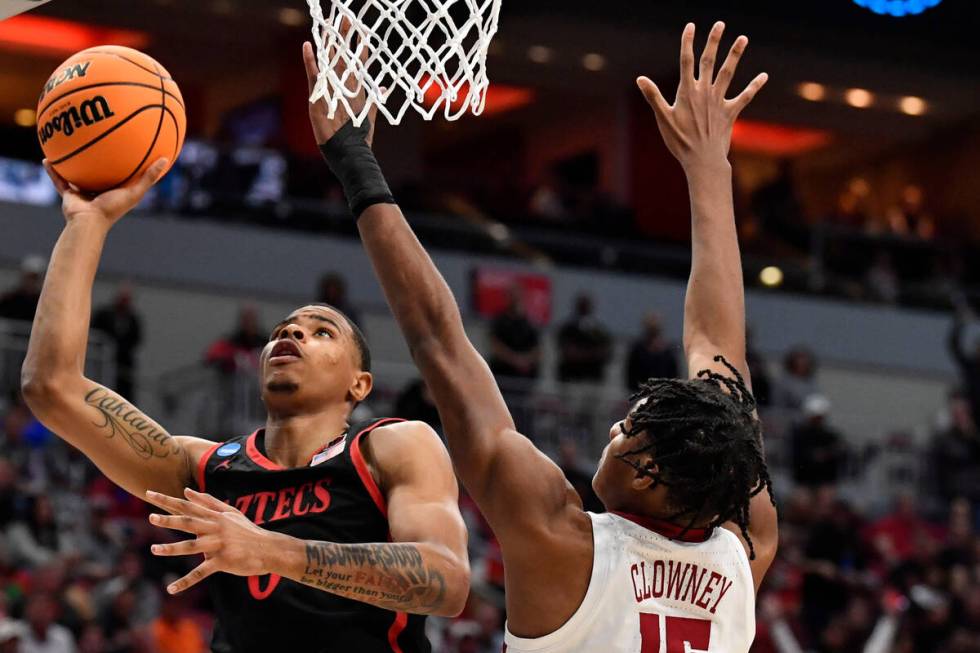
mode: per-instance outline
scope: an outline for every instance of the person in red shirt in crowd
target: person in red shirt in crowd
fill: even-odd
[[[874,522],[865,530],[864,537],[876,555],[888,566],[892,566],[915,557],[925,550],[931,551],[942,539],[942,529],[924,519],[917,510],[914,498],[907,494],[899,497],[893,511]]]

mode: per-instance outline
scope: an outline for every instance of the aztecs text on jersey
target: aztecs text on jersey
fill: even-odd
[[[258,526],[302,539],[340,543],[369,543],[390,541],[385,499],[373,479],[361,452],[361,444],[377,428],[400,420],[380,419],[351,426],[347,433],[332,440],[305,467],[285,469],[265,456],[264,430],[216,444],[201,458],[196,476],[199,488],[236,507]],[[276,651],[295,653],[392,653],[426,653],[431,650],[424,634],[424,617],[397,613],[344,598],[274,575],[247,578],[218,573],[207,580],[217,615],[212,650],[216,653],[268,653]],[[381,431],[371,437],[384,437]]]

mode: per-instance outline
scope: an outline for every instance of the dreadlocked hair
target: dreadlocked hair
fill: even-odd
[[[631,397],[632,402],[643,400],[632,410],[630,430],[624,434],[639,441],[636,447],[617,456],[641,475],[654,479],[654,487],[661,484],[667,488],[667,501],[670,509],[676,511],[669,520],[687,519],[687,523],[681,537],[698,523],[710,517],[709,530],[729,521],[736,523],[750,549],[750,559],[755,559],[755,549],[748,532],[750,499],[766,490],[775,506],[770,478],[763,451],[760,424],[755,415],[756,402],[737,369],[720,355],[713,359],[724,364],[731,376],[704,369],[692,380],[652,379],[643,384],[638,392]],[[643,454],[652,454],[656,472],[640,461]]]

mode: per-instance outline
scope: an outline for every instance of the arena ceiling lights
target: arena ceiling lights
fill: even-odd
[[[61,54],[72,53],[106,43],[110,43],[139,49],[146,46],[150,40],[148,35],[140,31],[120,29],[28,14],[0,21],[0,47],[10,50],[47,54]]]
[[[853,0],[856,5],[866,8],[877,14],[896,17],[900,17],[919,14],[940,4],[943,0]]]

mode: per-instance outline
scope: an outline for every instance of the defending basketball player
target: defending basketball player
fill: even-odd
[[[415,359],[437,403],[457,473],[486,516],[502,545],[506,574],[507,652],[618,652],[747,651],[754,637],[754,597],[777,548],[777,522],[746,365],[742,273],[733,210],[731,167],[727,159],[734,120],[767,81],[763,73],[732,101],[725,96],[748,40],[739,36],[716,76],[715,61],[724,27],[720,22],[712,29],[695,75],[694,25],[684,28],[681,51],[681,78],[675,103],[670,106],[650,79],[637,82],[653,109],[665,142],[686,171],[692,206],[693,260],[685,307],[684,343],[691,376],[688,380],[653,379],[643,386],[626,418],[613,426],[593,483],[609,514],[588,514],[557,466],[518,432],[485,361],[468,341],[454,297],[394,202],[370,148],[370,126],[355,127],[342,115],[330,120],[322,102],[310,108],[314,131],[328,162],[343,183],[366,248]],[[311,48],[304,51],[311,88],[318,72]]]
[[[23,393],[32,411],[44,424],[87,455],[114,483],[173,514],[150,516],[152,524],[196,535],[195,539],[152,547],[157,556],[204,555],[203,563],[167,588],[175,594],[207,578],[218,615],[212,651],[268,652],[429,652],[422,615],[456,615],[462,610],[469,588],[465,528],[458,510],[457,485],[446,450],[431,428],[421,423],[386,419],[351,425],[350,411],[372,391],[369,350],[359,329],[338,310],[321,304],[298,308],[275,328],[260,357],[262,397],[268,412],[265,429],[221,443],[171,434],[124,398],[83,375],[90,316],[92,287],[103,246],[113,225],[140,200],[167,167],[163,159],[130,185],[87,199],[46,166],[62,198],[66,224],[51,257],[23,369]]]

